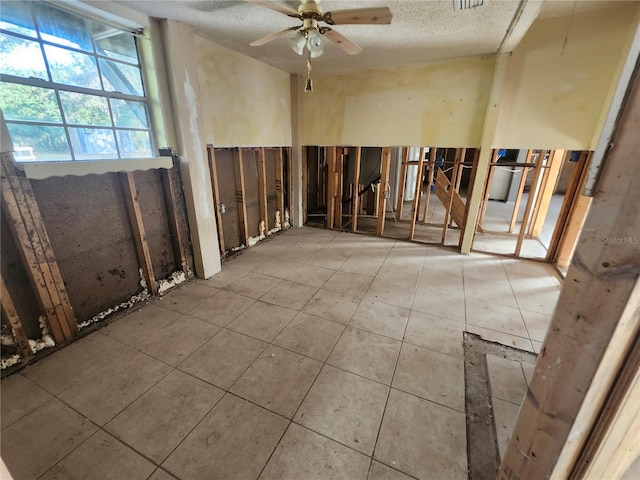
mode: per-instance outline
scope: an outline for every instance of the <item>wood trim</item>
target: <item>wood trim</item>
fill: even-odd
[[[514,203],[514,207],[509,227],[509,233],[513,233],[516,224],[520,206],[529,171],[529,167],[522,167],[522,173],[515,202]],[[534,150],[528,150],[527,156],[524,163],[533,163]]]
[[[143,271],[144,277],[150,291],[155,295],[158,291],[158,287],[153,268],[153,265],[147,240],[140,206],[138,198],[138,193],[134,177],[132,172],[123,172],[119,174],[120,176],[121,184],[123,192],[123,197],[128,213],[139,262]]]
[[[536,193],[541,177],[541,173],[544,161],[546,150],[541,150],[536,161],[533,181],[530,187],[528,199],[518,237],[514,254],[518,258],[520,255],[525,235],[529,222],[529,218],[531,215],[531,211],[537,196]]]
[[[428,209],[430,202],[431,191],[432,185],[435,189],[434,183],[435,167],[437,156],[437,147],[430,147],[429,153],[428,170],[427,186],[425,194],[425,199],[423,211],[423,217],[422,223],[427,224]],[[419,220],[420,215],[418,215]]]
[[[408,167],[409,147],[403,147],[402,161],[401,166],[401,170],[398,183],[398,192],[396,206],[396,220],[399,221],[403,218],[402,217],[405,189],[406,180]]]
[[[244,171],[242,149],[237,146],[234,150],[235,179],[236,185],[236,200],[238,207],[238,223],[241,243],[247,246],[249,236],[248,231],[246,206],[245,197],[245,188]]]
[[[63,343],[77,333],[77,325],[58,266],[31,187],[24,174],[16,170],[10,156],[2,154],[2,174],[1,187],[3,203],[2,207],[5,211],[9,225],[28,277],[36,295],[40,307],[45,316],[49,329],[57,343]],[[24,183],[20,180],[19,176],[24,177]]]
[[[174,156],[172,156],[173,166],[171,169],[160,169],[166,206],[167,208],[169,226],[174,252],[175,260],[179,267],[184,272],[188,272],[191,268],[187,253],[188,238],[184,238],[183,233],[189,231],[186,222],[186,218],[178,213],[176,207],[178,203],[182,201],[182,187],[179,169],[179,160]]]
[[[264,147],[257,148],[257,166],[258,176],[259,198],[260,217],[264,224],[264,232],[265,236],[269,229],[268,208],[267,197],[266,174],[266,166],[265,151]],[[281,222],[284,222],[284,218],[281,218]]]
[[[218,180],[217,165],[215,154],[215,150],[213,146],[209,144],[207,148],[208,159],[210,175],[213,188],[214,207],[215,211],[219,244],[221,256],[225,255],[226,251],[222,218],[220,193]]]
[[[423,182],[424,156],[425,147],[421,147],[419,152],[418,167],[416,179],[414,199],[412,205],[411,222],[409,230],[409,240],[413,240],[415,232],[416,221],[417,221],[419,214],[419,201],[421,194]]]
[[[23,330],[22,323],[18,315],[13,301],[6,286],[3,277],[0,277],[0,297],[2,312],[9,324],[19,352],[23,358],[27,358],[33,356],[34,353],[30,345],[27,337]]]
[[[355,233],[357,229],[358,214],[360,205],[359,198],[359,182],[360,178],[361,158],[361,147],[359,146],[355,148],[355,159],[353,187],[352,214],[352,226],[351,230]]]
[[[389,179],[390,155],[391,147],[383,147],[381,158],[381,181],[378,193],[378,209],[376,234],[381,237],[384,232],[385,219],[386,215],[386,198],[387,186]]]

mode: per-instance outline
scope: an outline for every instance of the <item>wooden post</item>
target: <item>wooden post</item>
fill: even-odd
[[[376,233],[378,236],[382,236],[384,232],[385,219],[386,213],[387,187],[389,177],[390,159],[390,147],[383,147],[381,161],[381,181],[378,193],[378,207],[377,226]]]
[[[459,192],[459,189],[461,181],[463,168],[463,164],[466,153],[466,148],[461,149],[456,149],[456,153],[453,170],[452,180],[452,184],[455,192]],[[449,221],[449,227],[453,227],[454,220],[452,215]]]
[[[0,290],[1,297],[0,297],[2,312],[9,324],[19,352],[23,358],[27,358],[33,356],[34,353],[29,344],[28,338],[24,332],[21,321],[16,311],[15,306],[6,286],[3,276],[0,279],[1,292]]]
[[[344,149],[337,147],[336,148],[335,184],[335,189],[336,193],[335,200],[335,212],[334,216],[335,222],[335,227],[341,229],[343,225],[342,221],[343,207],[342,209],[343,193],[343,188],[344,184],[343,180],[344,162]]]
[[[355,150],[355,160],[354,173],[353,186],[352,213],[352,232],[357,232],[357,224],[359,208],[360,204],[359,199],[359,192],[360,188],[359,183],[360,176],[361,158],[361,148],[359,145]]]
[[[217,166],[214,147],[208,143],[207,149],[209,168],[213,190],[214,205],[216,217],[218,235],[220,251],[221,255],[224,256],[226,251],[224,238],[223,221],[222,223],[221,201],[218,180]]]
[[[123,192],[123,196],[127,209],[139,261],[147,284],[149,289],[153,294],[157,294],[158,290],[158,286],[156,281],[144,226],[138,197],[138,193],[134,177],[132,172],[122,172],[120,176]]]
[[[499,472],[499,479],[590,478],[571,474],[580,472],[590,458],[581,455],[593,440],[598,441],[597,427],[603,424],[609,399],[622,394],[615,388],[625,382],[625,367],[637,346],[636,341],[640,326],[638,307],[640,303],[640,284],[637,241],[640,224],[637,206],[640,171],[637,164],[637,153],[640,149],[638,126],[640,122],[640,79],[635,77],[611,143],[612,147],[603,166],[589,213],[583,228],[542,348]]]
[[[481,228],[484,228],[484,221],[491,191],[493,181],[495,173],[495,165],[489,165],[489,171],[487,181],[485,185],[484,193],[482,201],[482,205],[481,210],[479,217],[478,224]],[[492,164],[497,162],[499,151],[499,149],[493,149],[492,153],[491,162]]]
[[[265,226],[265,236],[269,229],[269,225],[267,201],[266,171],[266,164],[264,147],[260,147],[257,152],[258,156],[257,161],[259,191],[259,199],[260,217]],[[280,220],[284,221],[284,217]]]
[[[186,219],[183,215],[179,214],[176,208],[180,201],[182,203],[182,187],[179,167],[179,158],[172,154],[173,166],[171,169],[160,169],[160,173],[162,178],[164,195],[166,204],[175,260],[181,270],[186,273],[190,270],[189,254],[187,254],[188,246],[188,240],[183,233],[189,232]]]
[[[419,199],[421,195],[423,179],[424,157],[424,152],[425,148],[421,146],[420,150],[418,164],[418,175],[416,176],[415,193],[413,202],[411,218],[411,222],[409,230],[409,240],[413,240],[415,232],[415,228],[416,222],[418,218],[419,212]],[[432,153],[429,157],[433,160],[435,155]]]
[[[3,205],[12,234],[40,307],[44,314],[49,328],[56,343],[63,343],[73,337],[77,332],[77,325],[63,281],[38,207],[30,183],[23,173],[16,170],[10,154],[2,153],[2,177],[1,184]]]
[[[436,161],[437,157],[437,147],[430,147],[429,154],[430,152],[430,158],[428,163],[429,167],[429,171],[427,181],[427,188],[425,194],[425,199],[423,213],[424,211],[422,224],[427,224],[428,209],[429,205],[432,186],[434,182],[435,168]],[[419,213],[418,216],[419,219]]]
[[[535,216],[531,224],[529,233],[534,239],[540,236],[554,192],[560,170],[563,164],[564,156],[569,152],[562,150],[553,150],[550,155],[549,167],[546,171],[545,180],[540,190],[539,201],[536,206]]]
[[[328,147],[327,176],[327,229],[333,229],[335,224],[335,207],[336,201],[335,197],[336,183],[335,173],[336,157],[336,147],[330,146],[332,147]]]
[[[399,221],[402,219],[403,204],[404,200],[406,177],[407,177],[408,162],[409,152],[409,147],[404,147],[403,150],[401,169],[398,185],[398,193],[396,207],[396,220]]]
[[[467,200],[465,201],[465,205],[464,218],[467,219],[468,217],[469,206],[470,204],[468,200],[473,193],[473,189],[475,184],[475,180],[477,169],[477,165],[479,160],[479,156],[480,150],[476,148],[474,152],[473,164],[467,194]],[[464,232],[468,225],[465,223],[462,228],[459,240],[459,247],[463,246],[462,245],[462,240],[464,236]],[[474,239],[475,237],[475,231],[474,233]],[[480,230],[483,232],[485,230]],[[473,240],[472,243],[473,246]]]
[[[309,179],[308,170],[308,160],[307,153],[308,147],[302,147],[302,194],[303,224],[307,224],[308,214],[307,210],[308,208],[308,177]],[[284,216],[284,212],[282,209],[281,213],[281,220]],[[288,185],[293,185],[290,181]],[[290,191],[288,195],[293,195]],[[284,204],[283,207],[284,210]]]
[[[529,170],[530,167],[522,167],[522,173],[519,185],[512,215],[510,222],[509,229],[509,233],[513,233],[517,219],[520,206]],[[534,150],[529,150],[526,158],[525,163],[533,163]]]
[[[242,149],[238,147],[234,151],[236,192],[236,196],[238,215],[238,221],[240,233],[240,240],[242,244],[247,245],[249,236],[248,232],[247,217],[245,198],[245,185]]]
[[[534,177],[530,189],[527,204],[525,210],[523,219],[517,241],[515,252],[516,257],[520,256],[522,246],[526,230],[529,222],[529,218],[536,198],[536,193],[540,180],[541,175],[540,174],[543,166],[546,150],[540,150],[534,172]]]
[[[446,241],[447,228],[448,228],[451,210],[453,203],[454,192],[455,190],[454,186],[456,182],[456,178],[458,173],[458,169],[460,158],[460,154],[459,156],[460,149],[456,149],[456,153],[454,158],[454,162],[452,174],[452,179],[450,185],[450,195],[448,204],[446,207],[445,215],[443,225],[441,244],[444,245]],[[491,172],[489,176],[491,179]]]
[[[277,150],[275,179],[276,185],[276,210],[280,212],[281,222],[284,222],[284,199],[283,186],[284,182],[283,165],[283,148],[279,147]],[[307,175],[306,166],[306,148],[303,148],[303,214],[306,223],[306,204],[307,200],[306,179]]]

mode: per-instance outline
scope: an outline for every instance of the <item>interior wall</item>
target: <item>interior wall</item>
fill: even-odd
[[[291,145],[291,113],[290,80],[289,74],[256,60],[223,47],[201,37],[194,35],[195,53],[198,69],[204,129],[204,140],[216,147],[249,146],[272,146]]]
[[[302,143],[308,145],[360,145],[377,146],[400,145],[439,145],[444,147],[479,146],[492,78],[495,56],[478,56],[447,62],[416,66],[407,66],[386,70],[367,70],[339,75],[323,75],[314,73],[314,92],[302,94],[302,110],[303,118]]]
[[[614,90],[640,16],[640,2],[613,2],[613,6],[570,16],[537,19],[509,59],[494,143],[501,148],[545,148],[575,150],[590,150],[594,149]]]

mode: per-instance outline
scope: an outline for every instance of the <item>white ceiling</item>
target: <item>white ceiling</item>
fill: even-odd
[[[314,70],[330,73],[344,72],[349,70],[377,68],[432,61],[464,56],[493,53],[497,51],[519,8],[520,0],[484,0],[484,5],[474,9],[454,11],[453,0],[323,0],[321,4],[325,11],[381,6],[389,6],[393,14],[392,25],[337,25],[333,28],[365,49],[360,54],[351,56],[332,44],[327,47],[323,56],[313,60]],[[262,61],[290,73],[304,73],[306,60],[292,51],[283,37],[261,47],[251,47],[248,43],[271,33],[298,25],[299,21],[266,8],[239,0],[118,0],[121,4],[152,17],[173,19],[192,25],[197,34],[216,43]],[[540,16],[564,15],[599,7],[612,2],[584,0],[545,0]],[[293,0],[279,2],[297,10],[298,1]],[[529,0],[529,3],[539,3],[543,0]]]

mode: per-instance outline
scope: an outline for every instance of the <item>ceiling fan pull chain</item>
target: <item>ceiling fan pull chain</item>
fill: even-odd
[[[310,53],[308,54],[307,63],[307,75],[305,87],[305,92],[313,92],[313,83],[311,77],[311,70]]]

